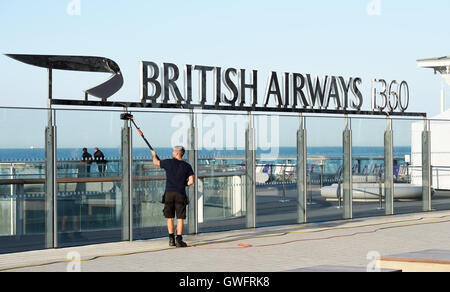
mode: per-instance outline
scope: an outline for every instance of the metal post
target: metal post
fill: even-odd
[[[382,172],[380,171],[377,175],[378,182],[379,186],[379,207],[376,209],[380,210],[384,209],[383,206],[383,181]]]
[[[426,211],[431,211],[431,178],[432,180],[431,173],[431,134],[429,121],[425,119],[424,130],[422,134],[422,186],[423,190],[422,195],[423,207],[423,211],[428,212]]]
[[[16,186],[16,219],[15,217],[16,224],[16,228],[15,235],[19,237],[25,234],[25,221],[24,211],[25,213],[24,204],[24,199],[25,195],[24,186],[23,184],[19,184],[17,185]]]
[[[133,239],[132,233],[133,227],[133,222],[132,218],[133,212],[132,205],[133,207],[132,188],[132,129],[130,126],[129,121],[125,121],[122,130],[121,135],[122,171],[122,241],[132,241]]]
[[[198,192],[199,188],[198,167],[198,131],[196,121],[196,115],[193,110],[191,110],[190,117],[191,124],[190,129],[188,129],[189,144],[188,155],[188,163],[193,167],[194,173],[194,185],[189,189],[188,194],[190,203],[188,209],[188,234],[198,234]]]
[[[324,188],[323,187],[323,183],[324,169],[324,162],[325,161],[321,160],[320,165],[321,170],[320,183],[320,189]]]
[[[47,100],[48,108],[48,125],[50,126],[54,125],[53,123],[52,110],[52,106],[51,102],[53,97],[52,88],[53,79],[52,76],[52,68],[48,69],[48,96]]]
[[[392,120],[389,118],[387,118],[387,125],[384,137],[384,160],[385,165],[384,178],[385,207],[385,215],[394,215],[394,178],[393,167],[394,169],[393,160],[393,141]]]
[[[307,222],[307,208],[306,210],[307,202],[307,155],[306,140],[307,135],[303,116],[300,116],[300,127],[297,133],[297,188],[298,204],[297,208],[298,212],[297,221],[300,225]]]
[[[255,130],[253,124],[253,117],[250,112],[248,115],[249,121],[249,125],[246,131],[246,201],[247,223],[247,228],[256,228],[256,199],[255,168]]]
[[[45,187],[46,191],[45,196],[45,248],[54,248],[58,247],[58,242],[57,237],[58,233],[57,210],[57,195],[56,172],[56,127],[54,121],[51,101],[53,96],[52,91],[52,70],[51,67],[48,71],[48,97],[47,101],[48,105],[48,125],[45,131],[45,155],[46,159],[45,166],[45,179],[46,177]]]
[[[441,113],[444,113],[446,111],[445,102],[445,80],[442,80],[441,95]]]
[[[56,185],[56,127],[51,125],[46,128],[45,134],[46,136],[45,153],[46,157],[45,168],[45,173],[46,181],[45,185],[46,191],[45,205],[46,215],[45,224],[46,228],[45,245],[46,248],[55,248],[58,246],[57,237],[57,208]]]
[[[352,219],[352,201],[353,197],[352,176],[353,175],[352,170],[352,132],[351,127],[349,124],[350,121],[348,117],[346,117],[346,124],[345,129],[343,133],[343,183],[342,188],[343,186],[344,211],[344,219]]]
[[[284,163],[286,164],[282,165],[283,169],[282,173],[282,177],[283,177],[281,181],[282,185],[282,197],[280,201],[281,203],[285,203],[290,201],[286,199],[286,181],[287,183],[286,176],[286,168],[288,164],[289,163]]]
[[[14,209],[14,199],[15,189],[14,185],[10,185],[10,234],[11,236],[15,234],[15,216],[13,211]],[[10,170],[10,178],[11,180],[15,178],[15,168],[13,163],[11,163]],[[17,195],[16,197],[16,205],[17,203]]]

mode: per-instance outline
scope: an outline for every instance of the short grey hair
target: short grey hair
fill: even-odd
[[[185,148],[182,146],[175,146],[174,149],[176,151],[181,151],[184,155],[185,151]]]

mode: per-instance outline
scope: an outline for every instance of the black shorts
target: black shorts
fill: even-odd
[[[78,217],[80,214],[81,200],[77,198],[62,199],[58,198],[57,202],[57,206],[58,210],[57,211],[59,216],[64,217]]]
[[[165,206],[163,211],[165,218],[170,219],[175,218],[175,213],[177,218],[178,219],[186,219],[186,207],[188,203],[188,200],[186,195],[176,192],[166,192],[164,196],[164,202]]]

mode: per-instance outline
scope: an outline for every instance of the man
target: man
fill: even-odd
[[[101,152],[97,146],[94,150],[94,159],[97,164],[100,176],[104,176],[105,174],[106,166],[106,162],[105,157],[102,151]]]
[[[167,224],[169,236],[169,245],[179,247],[187,247],[186,243],[182,240],[184,221],[186,218],[186,206],[190,203],[186,194],[186,188],[194,184],[194,173],[191,165],[182,160],[186,150],[181,146],[176,146],[173,151],[173,159],[159,160],[156,152],[152,150],[153,160],[154,165],[165,170],[166,174],[166,186],[165,193],[163,197],[164,209],[164,215],[167,220]],[[174,228],[174,224],[175,214],[177,218],[177,233],[175,239]]]
[[[92,156],[87,150],[87,148],[83,148],[82,150],[83,152],[82,156],[81,169],[82,174],[87,177],[90,176],[90,169],[92,161]]]

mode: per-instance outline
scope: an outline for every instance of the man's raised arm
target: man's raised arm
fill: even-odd
[[[158,167],[160,167],[160,162],[161,162],[158,157],[156,153],[156,151],[152,150],[151,150],[153,157],[153,164]]]

